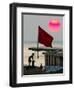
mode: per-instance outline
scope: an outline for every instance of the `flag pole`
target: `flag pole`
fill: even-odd
[[[38,52],[39,44],[39,31],[38,29],[38,33],[37,44],[37,58],[39,58],[39,50]],[[38,28],[39,30],[39,27]]]
[[[39,47],[39,43],[37,39],[37,58],[39,58],[39,53],[38,49]]]

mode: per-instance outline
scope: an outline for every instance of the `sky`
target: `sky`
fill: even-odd
[[[22,15],[23,19],[23,39],[24,43],[33,42],[37,42],[38,38],[38,26],[39,26],[44,29],[47,33],[54,37],[53,43],[54,42],[58,42],[62,43],[63,41],[63,16],[51,15],[42,15],[30,14],[32,15],[28,14],[24,14]],[[54,19],[59,20],[60,24],[60,28],[58,32],[53,31],[55,32],[53,32],[49,27],[49,22],[53,20],[56,20]]]

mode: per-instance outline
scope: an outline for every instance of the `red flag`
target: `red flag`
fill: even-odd
[[[38,29],[39,29],[38,36],[38,42],[48,47],[52,47],[52,45],[53,37],[46,32],[39,26]]]

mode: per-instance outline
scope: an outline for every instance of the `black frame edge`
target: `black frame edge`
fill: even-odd
[[[34,8],[32,7],[37,8],[46,8],[59,9],[57,8],[62,9],[66,9],[67,10],[71,8],[73,6],[61,5],[54,5],[50,4],[52,5],[46,4],[39,4],[27,3],[19,3],[13,2],[12,4],[16,6],[17,7],[30,7]]]
[[[9,6],[10,10],[10,37],[9,35],[10,39],[10,50],[9,48],[10,52],[10,60],[9,67],[10,65],[9,71],[9,75],[10,73],[9,78],[9,84],[12,88],[13,87],[16,85],[16,6],[15,8],[14,4],[10,4]],[[12,53],[12,51],[13,51],[13,52]]]
[[[71,81],[56,81],[52,82],[45,82],[33,83],[22,83],[16,84],[12,86],[13,88],[18,87],[28,87],[37,86],[41,86],[46,85],[44,86],[51,85],[61,85],[66,84],[64,85],[68,84],[72,84]]]
[[[72,79],[73,74],[72,76],[73,73],[71,72],[73,72],[72,67],[73,66],[72,63],[73,65],[72,60],[72,41],[73,43],[72,36],[73,36],[72,33],[73,35],[72,30],[72,25],[73,27],[72,22],[73,20],[72,19],[73,15],[72,17],[72,7],[70,7],[69,11],[70,9],[69,15],[70,13],[70,26],[69,30],[70,28],[69,34],[70,32],[69,44],[70,48],[69,46],[70,54],[69,52],[70,57],[69,58],[70,62],[68,63],[70,63],[70,67],[69,72],[70,70],[69,74],[70,72],[69,77],[69,79],[71,83],[73,82]]]
[[[11,3],[9,7],[10,13],[9,11],[10,19],[9,17],[10,21],[9,20],[10,28],[10,32],[9,33],[10,37],[9,35],[10,43],[9,41],[10,46],[9,44],[10,47],[9,48],[10,52],[9,50],[10,57],[8,58],[10,58],[9,65],[9,84],[11,87],[12,83],[12,66],[11,68],[12,64],[11,66],[12,62],[12,51],[11,53],[12,41],[11,43],[12,39],[11,40],[12,36],[12,34],[11,30],[12,32],[11,28],[12,24],[11,26],[12,16],[12,8]]]

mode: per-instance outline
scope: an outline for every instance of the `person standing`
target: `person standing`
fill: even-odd
[[[30,67],[31,65],[31,63],[34,58],[34,53],[33,52],[31,56],[29,56],[28,62]]]
[[[35,60],[32,60],[32,67],[35,67]]]

